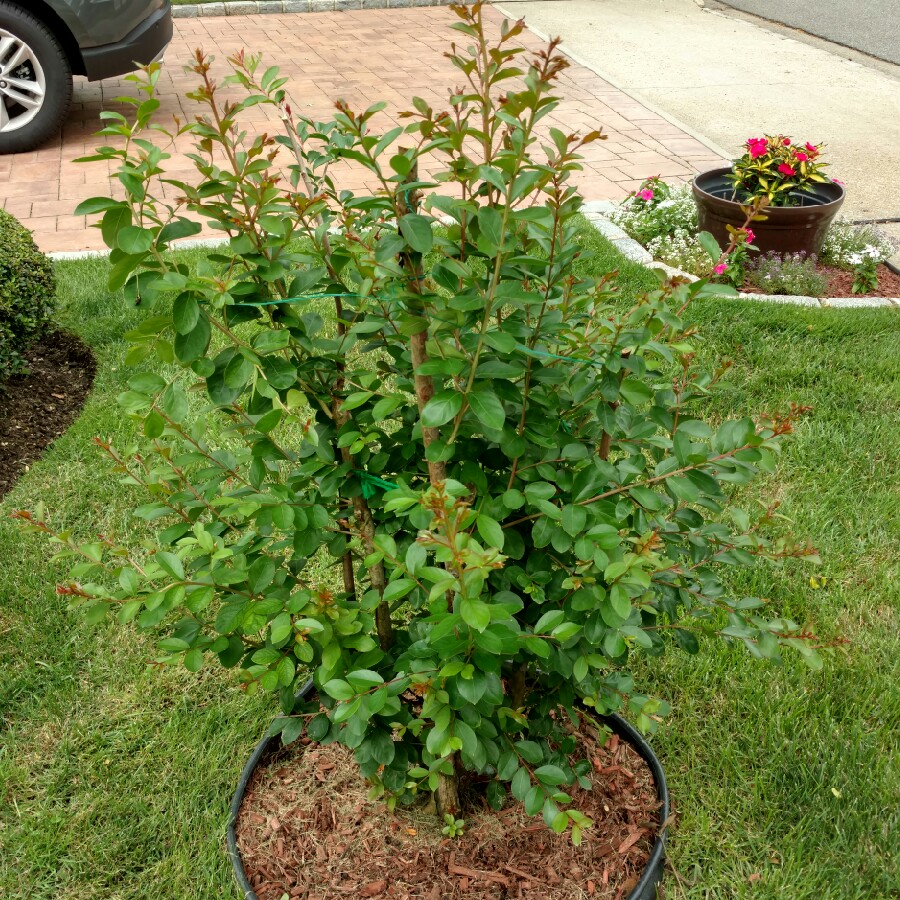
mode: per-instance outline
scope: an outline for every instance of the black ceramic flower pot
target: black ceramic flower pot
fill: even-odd
[[[768,207],[764,212],[766,220],[752,222],[750,226],[755,236],[753,243],[761,253],[775,252],[781,254],[802,252],[815,255],[820,252],[827,230],[844,201],[845,192],[841,186],[833,182],[824,182],[791,194],[799,204],[786,207]],[[733,185],[727,177],[732,171],[731,167],[716,169],[697,175],[692,183],[693,194],[698,210],[699,230],[710,232],[723,250],[731,240],[726,226],[743,227],[746,217],[739,203],[733,200]]]
[[[653,776],[660,804],[659,819],[661,830],[655,841],[647,864],[638,883],[627,896],[626,900],[657,900],[656,886],[662,878],[665,862],[665,825],[670,813],[668,790],[662,766],[650,746],[633,726],[616,715],[597,717],[623,740],[629,744],[646,762]],[[259,900],[246,875],[237,844],[235,828],[248,783],[258,765],[281,747],[281,736],[267,736],[257,745],[244,768],[231,803],[227,835],[227,845],[236,879],[245,900]],[[305,696],[314,690],[311,679],[300,691],[299,696]]]

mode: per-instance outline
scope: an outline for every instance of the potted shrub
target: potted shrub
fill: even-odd
[[[697,175],[693,182],[693,194],[697,205],[700,231],[710,231],[723,249],[730,240],[729,225],[737,229],[746,223],[746,206],[754,201],[765,203],[765,212],[754,218],[755,246],[762,252],[819,254],[827,231],[844,200],[844,187],[823,175],[822,145],[793,143],[789,137],[779,135],[748,139],[743,156],[730,167],[716,169]]]
[[[595,783],[578,738],[594,717],[624,711],[644,733],[654,731],[667,703],[642,693],[628,669],[633,657],[699,651],[709,636],[741,643],[755,656],[776,659],[787,646],[819,666],[813,638],[796,624],[765,611],[766,601],[730,592],[724,572],[766,558],[809,557],[810,548],[765,536],[773,510],[752,515],[732,505],[732,489],[773,468],[798,411],[759,420],[705,421],[702,402],[721,376],[697,365],[695,331],[681,315],[691,301],[710,292],[704,283],[664,283],[632,304],[618,300],[614,273],[581,274],[577,192],[569,180],[584,145],[602,136],[536,130],[556,105],[553,83],[566,64],[555,43],[518,68],[520,21],[489,41],[477,6],[454,8],[470,49],[449,54],[467,83],[441,112],[416,99],[404,125],[382,132],[373,127],[381,104],[359,113],[339,102],[333,120],[318,124],[292,111],[277,71],[239,54],[227,85],[244,87],[243,99],[226,101],[199,50],[193,66],[205,112],[180,130],[197,141],[195,181],[172,181],[177,199],[159,199],[166,154],[150,141],[157,69],[150,66],[132,121],[112,114],[104,134],[128,140],[96,157],[117,164],[126,199],[94,198],[80,212],[97,213],[111,250],[111,282],[155,310],[129,337],[133,363],[152,356],[173,364],[166,375],[136,373],[120,402],[142,427],[145,446],[122,451],[100,442],[127,483],[143,485],[151,496],[134,513],[160,525],[152,545],[137,548],[56,535],[63,556],[81,556],[64,591],[96,622],[111,616],[159,635],[160,661],[198,670],[214,661],[237,670],[246,690],[274,691],[282,708],[273,730],[282,740],[344,743],[388,806],[433,799],[435,828],[456,833],[475,796],[497,809],[514,802],[578,844],[592,835],[576,797]],[[166,253],[171,240],[197,231],[185,211],[223,231],[229,242],[195,267]],[[241,121],[259,104],[278,110],[284,133],[247,136]],[[365,196],[340,189],[348,161],[363,168],[380,186]],[[42,510],[19,514],[29,528],[51,531]],[[309,676],[316,690],[296,695]]]

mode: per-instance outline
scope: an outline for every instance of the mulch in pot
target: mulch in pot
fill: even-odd
[[[56,438],[63,434],[78,416],[90,391],[96,372],[96,364],[90,348],[72,333],[57,331],[47,335],[24,354],[29,370],[27,374],[15,376],[0,386],[0,497],[7,493],[16,481]]]
[[[594,763],[593,790],[568,789],[574,805],[594,821],[577,848],[568,835],[554,835],[539,817],[528,817],[517,803],[495,813],[483,801],[459,815],[467,822],[463,836],[444,839],[437,819],[420,808],[399,808],[391,815],[381,803],[368,801],[369,785],[360,777],[351,751],[338,744],[295,743],[255,770],[246,793],[235,831],[246,874],[259,900],[328,900],[351,897],[399,900],[511,900],[516,897],[531,900],[622,900],[633,889],[645,867],[659,827],[659,803],[651,772],[637,752],[614,734],[604,746],[597,730],[590,725],[582,736],[581,752]]]

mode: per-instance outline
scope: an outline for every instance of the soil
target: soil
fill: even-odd
[[[6,494],[17,480],[57,437],[63,434],[77,417],[91,388],[96,370],[95,360],[89,347],[74,335],[62,330],[47,335],[24,354],[28,368],[28,374],[15,376],[0,386],[0,497]]]
[[[881,263],[877,268],[878,288],[865,294],[853,294],[851,289],[854,279],[854,273],[834,267],[821,265],[817,267],[817,271],[827,276],[829,280],[828,287],[822,298],[879,297],[885,297],[896,298],[900,297],[900,276]],[[741,290],[745,292],[759,293],[765,291],[748,280],[743,286]]]
[[[359,774],[351,751],[339,745],[296,742],[253,772],[235,830],[245,872],[259,900],[328,900],[351,897],[415,900],[577,900],[623,900],[635,886],[646,866],[659,826],[659,803],[651,772],[634,749],[614,735],[605,744],[592,724],[583,729],[581,750],[594,764],[592,790],[568,789],[574,804],[594,821],[577,848],[568,834],[554,835],[539,817],[528,817],[517,803],[495,813],[484,804],[460,814],[465,820],[465,834],[452,839],[441,836],[436,818],[420,808],[399,808],[393,815],[380,803],[368,801],[369,786]]]

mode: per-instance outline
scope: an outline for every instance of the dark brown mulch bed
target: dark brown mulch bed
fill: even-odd
[[[351,751],[339,745],[295,744],[253,774],[235,830],[247,877],[260,900],[358,898],[414,900],[577,900],[621,900],[634,887],[647,862],[658,828],[659,806],[651,773],[639,754],[613,735],[603,747],[592,725],[583,736],[582,751],[594,762],[593,790],[571,789],[574,805],[595,821],[577,848],[568,835],[554,835],[539,818],[528,817],[516,804],[496,813],[483,806],[463,813],[466,833],[454,839],[442,838],[435,818],[420,809],[399,809],[392,816],[382,804],[367,801],[369,785],[359,776]]]
[[[82,409],[95,377],[96,365],[91,349],[76,336],[64,331],[57,331],[47,335],[25,354],[29,372],[12,378],[0,387],[0,498],[9,491],[17,479],[44,451],[58,437],[71,425]]]
[[[900,298],[900,276],[885,265],[881,264],[877,267],[878,285],[876,290],[863,294],[853,294],[851,289],[854,279],[853,272],[823,265],[817,266],[817,271],[828,277],[828,287],[822,298],[881,297]],[[741,288],[742,292],[759,293],[765,293],[765,289],[760,288],[748,280]]]

